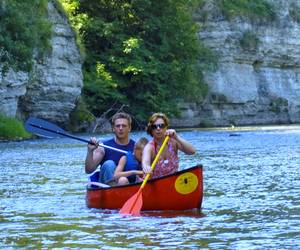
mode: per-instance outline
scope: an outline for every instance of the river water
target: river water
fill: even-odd
[[[193,156],[180,155],[181,169],[201,163],[204,167],[204,195],[202,212],[145,213],[142,217],[121,217],[117,211],[88,209],[85,203],[85,185],[88,180],[83,167],[86,150],[86,144],[70,139],[41,139],[18,142],[0,142],[0,198],[0,249],[300,249],[300,126],[280,126],[276,127],[260,127],[230,131],[231,130],[194,130],[177,132],[183,137],[193,143],[197,149],[197,154]],[[135,131],[132,135],[134,139],[147,134]],[[111,134],[97,136],[102,139],[109,138]],[[87,140],[90,135],[80,135]]]

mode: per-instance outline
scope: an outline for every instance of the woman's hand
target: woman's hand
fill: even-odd
[[[168,131],[167,129],[165,134],[167,137],[167,135],[176,140],[178,140],[178,136],[177,135],[176,130],[172,129],[168,129]]]
[[[144,165],[143,167],[143,171],[146,175],[147,174],[152,172],[151,168],[152,167],[148,165]]]
[[[173,129],[169,129],[166,131],[166,135],[168,135],[175,140],[178,146],[178,149],[189,155],[195,154],[196,150],[193,145],[179,136],[177,134],[175,130]]]

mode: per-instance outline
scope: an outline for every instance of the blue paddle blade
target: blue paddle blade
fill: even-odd
[[[27,131],[33,134],[35,134],[42,137],[51,138],[57,138],[66,136],[67,133],[61,128],[56,125],[44,120],[37,118],[31,117],[25,122],[25,126],[24,126]]]
[[[102,147],[107,148],[126,154],[128,152],[123,150],[106,145],[102,144],[95,144],[88,140],[74,136],[74,135],[69,134],[61,128],[54,124],[44,120],[37,118],[30,117],[25,123],[24,126],[27,131],[33,134],[35,134],[42,137],[51,138],[57,138],[66,137],[77,140],[87,143],[94,144],[94,145]]]

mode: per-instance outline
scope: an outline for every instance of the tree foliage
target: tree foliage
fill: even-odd
[[[178,110],[178,103],[183,100],[198,100],[203,93],[204,88],[199,60],[202,47],[196,36],[198,29],[192,18],[189,8],[196,1],[172,0],[134,0],[130,1],[114,0],[88,0],[84,1],[74,0],[61,0],[69,15],[73,25],[80,35],[86,49],[86,56],[84,66],[85,85],[83,91],[84,99],[93,113],[98,116],[116,102],[129,105],[130,109],[137,119],[144,119],[152,112],[161,111],[175,115]]]
[[[49,39],[51,34],[51,26],[45,17],[47,12],[47,0],[8,0],[10,1],[0,0],[0,61],[2,68],[2,73],[4,73],[10,68],[17,70],[30,71],[32,66],[33,51],[42,54],[50,47]]]

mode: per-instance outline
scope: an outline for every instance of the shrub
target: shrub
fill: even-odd
[[[68,128],[72,131],[79,132],[86,131],[89,127],[90,125],[95,119],[94,115],[87,109],[86,105],[82,100],[80,97],[77,101],[76,106],[72,112],[70,114],[70,122],[68,126]]]
[[[273,21],[276,17],[274,6],[269,3],[265,0],[217,0],[217,4],[224,16],[229,19],[232,19],[238,16],[243,17],[249,18],[252,21]]]
[[[5,116],[5,115],[0,114],[0,139],[19,139],[30,138],[31,136],[24,128],[22,123],[18,120],[14,118],[10,118]]]
[[[243,50],[248,51],[250,51],[255,52],[257,49],[260,41],[259,40],[259,39],[253,31],[249,30],[244,32],[241,39],[240,40],[240,44]]]

